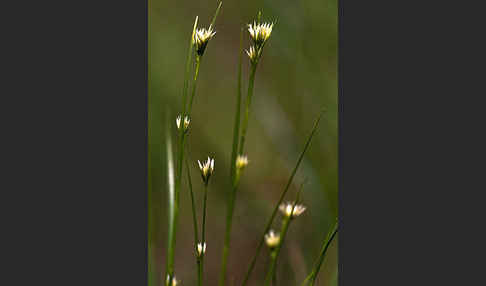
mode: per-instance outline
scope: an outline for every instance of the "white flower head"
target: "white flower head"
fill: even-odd
[[[257,62],[258,58],[258,53],[254,46],[250,46],[249,50],[245,50],[247,54],[250,59],[251,62],[253,63]]]
[[[262,46],[268,39],[270,36],[272,32],[273,27],[274,23],[258,23],[258,25],[255,21],[253,24],[248,24],[248,29],[250,36],[254,43],[258,48]]]
[[[180,130],[181,128],[182,127],[185,132],[186,131],[187,131],[189,127],[190,122],[190,118],[187,116],[185,116],[183,122],[182,121],[182,116],[180,115],[178,115],[176,119],[176,124],[178,129]],[[182,125],[181,127],[181,123],[182,123]]]
[[[280,235],[275,233],[273,230],[270,230],[265,236],[265,241],[268,247],[272,249],[276,247],[280,242]]]
[[[236,159],[236,168],[239,170],[245,168],[248,164],[248,159],[246,155],[238,155]]]
[[[172,278],[172,280],[170,276],[171,275],[167,275],[167,281],[166,285],[171,286],[177,286],[177,285],[179,282],[174,275]]]
[[[286,202],[288,203],[284,203],[279,206],[279,210],[283,213],[284,216],[292,218],[296,217],[302,214],[306,209],[306,207],[302,205],[296,204],[295,207],[294,206],[294,202]],[[293,209],[293,213],[291,208],[295,208]]]
[[[211,25],[208,29],[204,28],[200,28],[196,29],[193,40],[194,46],[195,44],[197,55],[202,56],[203,55],[208,42],[216,33],[216,32],[213,31]]]
[[[205,254],[206,248],[206,244],[205,242],[203,243],[198,243],[197,246],[197,253],[199,257],[200,257]]]
[[[205,184],[208,184],[209,179],[212,174],[213,174],[214,170],[214,159],[211,159],[209,156],[208,159],[203,163],[201,163],[198,159],[198,162],[201,173],[202,178]]]

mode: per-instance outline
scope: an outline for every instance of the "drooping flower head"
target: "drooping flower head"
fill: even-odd
[[[203,163],[201,163],[198,159],[198,162],[201,173],[202,178],[205,184],[207,185],[210,177],[213,174],[214,170],[214,159],[211,159],[209,156],[208,159]]]
[[[294,208],[294,202],[286,202],[288,203],[284,203],[279,206],[279,210],[282,212],[285,217],[288,217],[293,218],[298,216],[302,214],[306,209],[306,207],[302,205],[296,204]],[[292,213],[292,209],[293,207],[293,211]]]
[[[268,247],[271,249],[275,248],[279,243],[280,241],[280,235],[275,233],[273,230],[270,230],[265,236],[265,241]]]
[[[209,41],[215,34],[216,32],[213,31],[211,25],[208,29],[204,28],[200,28],[196,29],[194,36],[193,42],[195,46],[197,55],[202,56]]]

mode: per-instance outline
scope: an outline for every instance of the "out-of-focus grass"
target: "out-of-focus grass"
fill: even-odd
[[[288,178],[315,118],[323,106],[326,110],[317,133],[297,175],[288,197],[292,198],[299,184],[307,177],[308,183],[303,192],[303,202],[309,209],[293,223],[282,249],[277,270],[279,285],[297,285],[306,277],[319,253],[322,242],[333,223],[337,213],[337,0],[281,1],[225,1],[215,26],[217,33],[208,45],[201,66],[187,145],[197,209],[200,214],[203,189],[196,166],[196,160],[210,155],[215,158],[215,172],[208,197],[206,272],[205,281],[217,284],[224,234],[227,196],[231,189],[228,178],[232,139],[240,27],[255,18],[257,12],[262,9],[264,20],[278,20],[257,71],[253,101],[245,149],[250,161],[241,182],[236,201],[228,266],[228,285],[241,283],[271,211]],[[149,253],[149,285],[163,285],[167,239],[167,201],[168,197],[164,119],[169,118],[175,136],[175,117],[180,112],[187,43],[195,17],[199,16],[200,26],[208,26],[218,1],[149,1]],[[196,267],[193,254],[193,231],[190,195],[185,181],[180,196],[181,201],[175,258],[175,274],[185,285],[196,284]],[[316,284],[321,285],[336,281],[337,243],[332,242]],[[263,281],[268,261],[266,248],[259,259],[249,285],[260,285]],[[248,60],[244,58],[242,91],[246,91],[248,74]],[[245,49],[249,46],[248,34],[245,34]],[[274,226],[279,229],[280,218]]]

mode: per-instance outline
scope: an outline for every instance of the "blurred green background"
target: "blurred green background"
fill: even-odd
[[[240,26],[254,20],[260,9],[265,21],[277,21],[257,70],[252,108],[245,149],[250,161],[237,193],[228,266],[228,285],[237,285],[241,283],[273,207],[285,185],[303,147],[306,139],[321,108],[326,110],[316,134],[296,176],[286,199],[292,200],[299,185],[304,179],[308,180],[303,193],[303,202],[309,209],[292,223],[279,258],[277,285],[299,285],[311,269],[326,235],[337,217],[337,147],[337,42],[337,0],[303,0],[249,1],[224,1],[215,26],[217,33],[209,43],[202,61],[187,145],[198,212],[202,210],[202,184],[196,162],[210,156],[215,158],[215,173],[211,180],[208,198],[207,223],[207,248],[205,268],[205,284],[216,285],[219,275],[225,226],[226,202],[230,189],[229,172],[236,93],[238,52]],[[181,94],[188,43],[195,17],[199,15],[199,27],[207,27],[217,6],[217,1],[171,1],[149,0],[148,30],[149,34],[149,214],[149,285],[163,285],[166,259],[167,213],[166,127],[176,138],[175,118],[181,109]],[[193,253],[193,231],[189,192],[185,181],[181,190],[181,203],[175,257],[175,273],[183,285],[196,285],[196,265]],[[322,266],[317,285],[337,285],[337,244],[335,239]],[[269,251],[264,248],[248,285],[261,285],[266,271]],[[245,54],[243,60],[243,99],[246,94],[248,79],[248,59]],[[249,47],[248,32],[244,33],[244,49]],[[280,229],[280,215],[273,228]]]

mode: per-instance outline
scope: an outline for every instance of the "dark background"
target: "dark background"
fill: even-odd
[[[299,184],[307,177],[308,182],[303,192],[303,203],[308,207],[307,211],[292,224],[282,252],[278,268],[278,285],[294,285],[302,282],[318,255],[322,242],[337,216],[338,119],[338,33],[337,0],[309,1],[225,1],[215,25],[216,34],[209,44],[202,60],[187,146],[190,152],[190,162],[198,212],[202,210],[202,186],[196,160],[202,160],[209,155],[215,158],[215,174],[211,181],[208,202],[206,273],[206,283],[217,283],[221,260],[227,195],[230,189],[228,178],[236,97],[237,65],[240,27],[256,18],[257,11],[262,10],[264,21],[277,21],[257,70],[246,148],[250,163],[244,174],[237,196],[228,266],[228,283],[241,283],[270,213],[283,189],[303,147],[314,121],[323,107],[326,111],[286,199],[292,200]],[[165,274],[167,223],[167,192],[165,150],[165,119],[170,120],[171,133],[175,136],[175,118],[181,109],[181,94],[188,43],[195,17],[199,15],[199,27],[208,27],[217,5],[217,1],[157,1],[149,0],[149,166],[151,173],[149,201],[149,285],[161,285]],[[193,231],[189,191],[184,184],[181,193],[181,209],[175,259],[175,271],[178,278],[186,285],[196,284],[195,260],[193,253]],[[321,270],[319,285],[335,285],[337,281],[337,243],[333,243]],[[261,284],[266,272],[268,251],[265,247],[250,281],[251,285]],[[248,57],[243,55],[243,99],[246,95],[248,79]],[[245,29],[244,48],[249,49],[249,37]],[[280,229],[278,216],[274,228]]]

